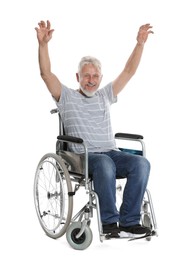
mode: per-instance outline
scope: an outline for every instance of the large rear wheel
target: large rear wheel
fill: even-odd
[[[62,236],[65,232],[70,223],[72,216],[73,205],[72,186],[68,170],[64,161],[61,157],[56,154],[48,153],[42,157],[37,167],[34,183],[34,198],[35,206],[37,214],[40,224],[47,235],[52,238],[58,238]]]

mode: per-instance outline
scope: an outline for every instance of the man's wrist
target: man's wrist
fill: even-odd
[[[48,43],[46,42],[39,42],[39,46],[43,48],[48,46]]]
[[[145,42],[144,41],[142,42],[137,41],[137,46],[142,47],[144,46]]]

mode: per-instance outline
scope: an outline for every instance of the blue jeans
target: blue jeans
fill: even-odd
[[[100,212],[101,216],[102,224],[110,224],[115,222],[119,222],[121,226],[130,226],[134,225],[139,224],[141,207],[142,202],[147,185],[150,171],[150,163],[145,157],[138,155],[131,154],[126,152],[112,150],[108,152],[96,153],[89,153],[89,174],[91,174],[93,179],[94,189],[97,194],[99,198],[100,206]],[[128,178],[125,186],[123,196],[123,200],[119,212],[118,211],[116,205],[116,177]]]

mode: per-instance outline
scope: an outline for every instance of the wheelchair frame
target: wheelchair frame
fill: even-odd
[[[79,250],[85,249],[91,244],[93,235],[90,228],[90,224],[94,208],[97,212],[97,221],[100,241],[112,238],[109,235],[103,234],[100,212],[99,201],[97,194],[93,189],[93,182],[88,173],[88,150],[82,139],[65,135],[64,128],[58,109],[52,109],[51,113],[58,113],[59,117],[59,136],[57,137],[56,148],[56,153],[48,153],[43,156],[39,162],[36,170],[34,182],[34,202],[39,222],[42,228],[49,237],[56,239],[62,236],[66,233],[66,237],[68,242],[72,248]],[[143,201],[141,209],[141,224],[151,229],[151,234],[145,238],[148,242],[152,236],[157,235],[157,225],[151,196],[149,191],[147,188]],[[145,145],[143,141],[143,136],[134,134],[118,133],[115,136],[116,139],[139,142],[141,146],[141,150],[123,149],[128,152],[137,153],[145,157]],[[88,197],[88,201],[73,217],[73,198],[81,186],[84,188]],[[84,146],[84,155],[77,155],[67,151],[66,147],[68,143],[73,143]],[[116,192],[122,193],[122,186],[120,183],[116,188]]]

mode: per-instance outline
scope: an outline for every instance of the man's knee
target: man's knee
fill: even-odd
[[[116,172],[116,168],[115,164],[112,159],[108,156],[103,154],[99,154],[101,155],[97,156],[97,159],[93,161],[93,162],[90,166],[89,164],[90,170],[90,171],[93,175],[100,174],[102,179],[105,178],[115,178]],[[90,162],[89,163],[90,165]]]
[[[150,171],[151,166],[149,161],[144,157],[141,157],[141,162],[142,166],[141,166],[144,170],[145,168],[147,172],[151,172]]]
[[[144,175],[145,178],[149,178],[148,177],[150,173],[151,166],[149,161],[144,157],[140,156],[138,159],[137,167],[138,167],[140,174],[143,178]]]

